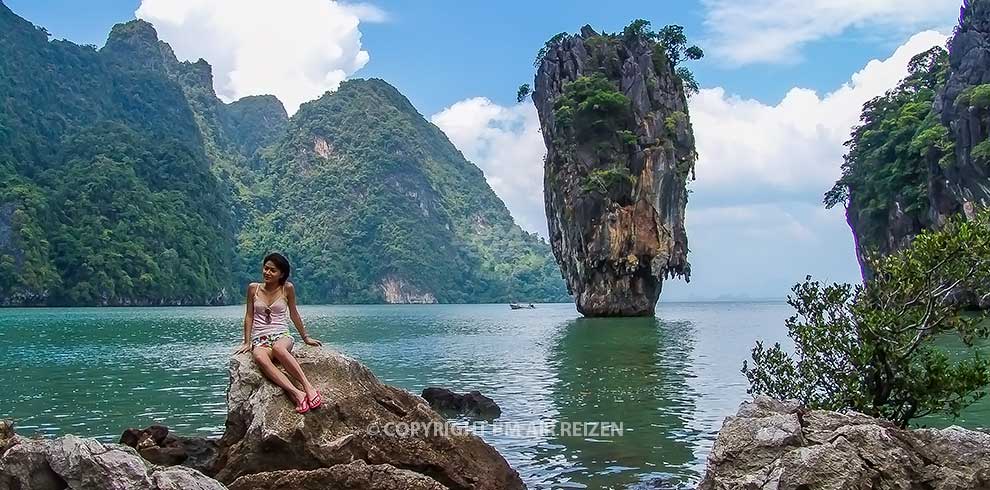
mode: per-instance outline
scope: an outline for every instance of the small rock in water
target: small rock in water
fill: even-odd
[[[687,486],[684,484],[671,477],[655,477],[640,482],[628,487],[627,490],[693,490],[693,487]]]
[[[465,394],[458,394],[447,389],[436,387],[429,387],[424,389],[421,396],[428,402],[433,409],[441,413],[452,414],[462,414],[471,417],[489,420],[501,416],[501,408],[490,398],[483,395],[478,391],[471,391]]]
[[[122,433],[119,443],[134,448],[144,459],[154,464],[166,466],[183,465],[196,469],[206,474],[213,474],[212,466],[218,452],[218,446],[216,441],[204,438],[184,437],[172,435],[167,427],[160,425],[153,425],[143,429],[128,428]]]

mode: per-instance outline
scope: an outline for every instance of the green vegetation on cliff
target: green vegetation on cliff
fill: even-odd
[[[378,79],[346,81],[337,91],[304,105],[291,121],[287,137],[264,153],[269,160],[272,208],[244,228],[241,240],[247,256],[258,256],[270,247],[283,250],[300,265],[298,280],[308,285],[302,292],[309,300],[327,302],[381,302],[389,284],[400,285],[399,292],[424,300],[435,299],[440,302],[505,301],[520,297],[535,301],[567,300],[566,293],[546,243],[515,225],[506,208],[489,187],[481,171],[462,156],[437,127],[425,120],[395,88]]]
[[[0,290],[5,304],[109,304],[206,303],[221,295],[231,282],[234,236],[229,206],[212,172],[195,121],[180,87],[165,74],[151,26],[137,21],[117,26],[102,51],[62,41],[49,41],[46,32],[21,19],[0,3],[0,182],[0,265],[4,278]]]
[[[102,50],[49,39],[47,32],[20,18],[0,4],[0,304],[100,305],[105,304],[202,304],[240,301],[244,282],[257,279],[260,258],[273,249],[287,252],[294,263],[302,302],[370,302],[433,299],[450,302],[567,300],[565,288],[546,243],[518,228],[477,167],[466,161],[437,128],[422,118],[395,89],[380,81],[345,82],[340,92],[306,105],[290,122],[280,102],[272,96],[251,96],[226,105],[213,92],[211,67],[206,61],[180,62],[150,24],[138,20],[115,26]]]
[[[912,58],[908,67],[909,75],[895,88],[864,104],[860,125],[855,128],[847,145],[849,149],[842,167],[843,175],[825,196],[825,205],[830,208],[840,203],[846,204],[861,246],[867,250],[889,252],[888,236],[895,220],[910,223],[910,234],[919,231],[928,220],[930,164],[942,164],[953,155],[952,144],[933,107],[937,91],[945,83],[948,69],[948,54],[942,47],[935,47]]]

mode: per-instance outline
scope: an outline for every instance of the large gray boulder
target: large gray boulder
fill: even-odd
[[[474,434],[455,428],[430,408],[423,399],[406,391],[381,383],[369,369],[355,360],[329,349],[304,346],[295,353],[303,370],[325,399],[324,407],[303,415],[297,414],[283,391],[263,377],[249,354],[237,355],[231,359],[226,429],[215,466],[215,478],[229,485],[248,475],[286,470],[308,471],[342,466],[359,460],[371,466],[386,465],[405,472],[388,471],[384,474],[407,478],[409,472],[417,473],[449,489],[508,490],[525,488],[519,476],[496,450]],[[279,474],[264,481],[315,480],[320,474]],[[349,488],[327,480],[323,488]]]
[[[754,401],[743,403],[737,414],[726,419],[709,457],[707,470],[698,490],[761,489],[921,489],[944,490],[990,488],[990,434],[961,428],[906,430],[898,428],[891,423],[856,413],[841,413],[807,409],[797,402],[782,402],[758,396]]]
[[[0,488],[23,490],[219,490],[226,488],[218,482],[193,469],[181,466],[169,467],[157,466],[144,461],[133,448],[116,444],[105,444],[93,439],[85,439],[69,435],[55,439],[30,439],[14,436],[7,439],[7,448],[0,457]]]
[[[409,470],[401,470],[389,465],[369,465],[359,460],[354,462],[315,470],[287,470],[253,474],[240,477],[230,486],[230,490],[325,490],[329,489],[340,490],[446,490],[448,487],[442,485],[431,478]]]

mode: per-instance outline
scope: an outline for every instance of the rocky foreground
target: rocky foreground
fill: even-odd
[[[57,439],[31,439],[16,435],[10,422],[0,422],[0,489],[5,490],[321,490],[513,490],[526,488],[520,478],[495,449],[467,431],[445,430],[400,433],[400,423],[423,427],[450,427],[419,397],[380,382],[364,365],[331,350],[303,347],[298,354],[302,367],[327,400],[323,408],[300,416],[274,385],[264,380],[247,354],[231,359],[226,432],[219,441],[177,437],[161,427],[125,431],[118,445],[68,435]],[[990,434],[959,428],[906,430],[861,414],[810,410],[793,401],[783,402],[762,397],[743,403],[736,415],[727,418],[716,440],[700,490],[761,489],[923,489],[930,490],[990,489]]]
[[[698,490],[761,489],[797,490],[804,489],[922,489],[939,490],[990,489],[990,434],[961,428],[904,430],[884,421],[856,413],[840,413],[808,409],[796,402],[783,402],[760,397],[742,405],[736,415],[726,419],[708,460],[708,470]]]
[[[167,442],[163,433],[157,442],[139,431],[124,433],[140,449],[70,436],[46,440],[34,440],[15,435],[9,422],[0,427],[0,489],[35,490],[98,490],[135,489],[167,490],[258,489],[486,490],[526,488],[518,475],[495,449],[467,431],[442,430],[451,426],[421,398],[380,382],[369,369],[351,358],[326,349],[304,347],[296,354],[304,371],[326,400],[324,406],[303,416],[295,413],[291,404],[276,386],[264,380],[247,353],[231,359],[226,430],[209,462],[195,457],[195,467],[157,465],[141,455],[164,463],[172,450],[179,453],[181,444]]]

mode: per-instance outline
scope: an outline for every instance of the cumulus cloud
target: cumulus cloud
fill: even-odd
[[[222,100],[231,101],[248,95],[273,94],[281,100],[291,115],[303,103],[336,88],[347,77],[364,66],[370,57],[361,44],[360,21],[373,22],[385,20],[385,12],[369,4],[348,4],[327,0],[294,0],[290,2],[273,2],[262,0],[142,0],[135,16],[154,24],[161,38],[170,44],[180,59],[206,59],[214,68],[214,87]]]
[[[912,32],[920,29],[946,26],[946,19],[953,19],[961,4],[960,0],[751,0],[743,2],[736,0],[702,0],[706,8],[705,25],[711,38],[704,44],[718,57],[735,64],[762,62],[780,63],[798,59],[800,48],[810,42],[837,35],[851,29],[866,28],[896,32]]]
[[[946,42],[947,35],[927,30],[910,37],[886,59],[870,61],[839,88],[825,95],[806,88],[793,88],[776,105],[734,96],[721,87],[705,89],[690,99],[690,111],[698,146],[697,180],[692,182],[686,223],[694,273],[689,286],[674,280],[665,285],[665,299],[713,298],[726,293],[754,297],[783,296],[791,285],[810,273],[821,279],[853,282],[859,275],[852,240],[841,209],[823,210],[821,196],[838,179],[846,142],[865,102],[895,86],[906,74],[906,65],[913,55]],[[542,187],[542,163],[545,152],[535,110],[530,103],[505,107],[481,97],[459,101],[431,118],[469,159],[482,167],[491,185],[524,228],[546,235]]]
[[[691,283],[676,280],[664,282],[661,301],[673,301],[715,299],[781,299],[787,295],[790,287],[808,275],[827,282],[858,282],[859,274],[852,237],[841,210],[826,210],[818,203],[780,199],[770,203],[704,207],[689,203],[686,221],[692,267]]]
[[[788,287],[810,273],[821,279],[845,282],[856,282],[859,272],[852,239],[841,209],[823,210],[821,198],[841,174],[840,167],[851,130],[858,122],[863,103],[895,86],[907,73],[907,63],[914,55],[946,42],[948,35],[928,30],[912,36],[884,60],[872,60],[839,88],[822,96],[804,87],[791,89],[778,104],[771,105],[729,94],[722,88],[704,89],[690,100],[690,112],[700,153],[686,217],[693,270],[691,285],[671,283],[666,294],[668,299],[704,296],[706,292],[739,292],[753,296],[784,296]]]
[[[862,106],[865,102],[893,87],[907,74],[906,66],[912,56],[946,42],[947,35],[927,30],[911,37],[885,60],[872,60],[861,70],[852,75],[849,81],[833,92],[820,96],[815,91],[802,88],[792,88],[778,104],[770,105],[728,94],[722,87],[703,89],[690,100],[690,111],[700,156],[697,166],[696,191],[714,203],[754,202],[768,195],[804,196],[817,201],[839,176],[845,142],[858,121]]]
[[[523,103],[508,107],[499,105],[486,98],[476,97],[457,102],[431,117],[431,121],[441,128],[459,150],[471,161],[483,170],[489,183],[498,196],[502,199],[518,223],[526,230],[548,236],[543,201],[543,158],[545,150],[536,109],[531,103]]]

